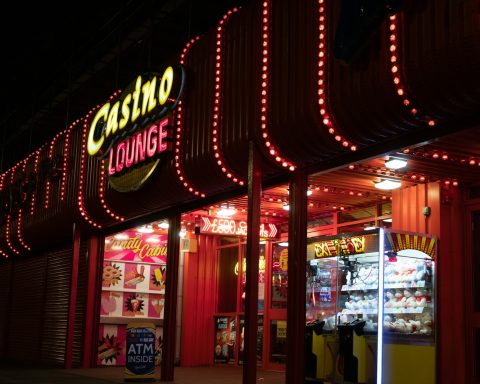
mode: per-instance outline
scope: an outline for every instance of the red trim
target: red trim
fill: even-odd
[[[95,307],[98,286],[97,281],[97,271],[98,261],[100,257],[99,252],[99,238],[96,236],[92,236],[90,240],[88,254],[89,255],[88,262],[88,277],[84,328],[84,340],[83,353],[82,368],[90,368],[93,354],[93,342],[96,338],[95,327],[97,321]]]
[[[65,363],[65,368],[67,369],[72,368],[73,350],[73,345],[75,322],[75,318],[77,295],[78,272],[78,268],[80,252],[80,231],[76,225],[74,225],[72,256],[71,284],[70,293],[67,333],[66,340]]]

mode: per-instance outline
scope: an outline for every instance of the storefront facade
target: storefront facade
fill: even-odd
[[[421,146],[443,136],[473,129],[478,123],[478,22],[479,11],[473,1],[452,7],[450,3],[403,4],[400,8],[371,9],[371,19],[345,5],[322,1],[257,2],[229,11],[207,35],[192,38],[174,60],[158,64],[158,72],[141,74],[125,81],[126,87],[76,121],[50,141],[1,175],[0,279],[2,308],[9,308],[0,317],[0,355],[10,358],[86,367],[113,361],[112,347],[130,318],[147,318],[156,324],[158,353],[164,380],[172,379],[175,360],[186,366],[215,363],[215,337],[227,331],[235,334],[235,349],[220,343],[230,360],[244,364],[244,382],[254,382],[257,366],[286,369],[287,382],[300,382],[304,376],[305,304],[307,232],[336,236],[339,224],[309,226],[307,191],[316,175],[397,151],[411,157]],[[435,382],[476,382],[474,357],[478,348],[471,340],[479,333],[472,276],[466,272],[477,265],[467,228],[478,211],[474,186],[478,172],[474,168],[463,178],[452,173],[435,181],[410,179],[409,187],[392,192],[390,213],[375,212],[375,222],[392,217],[394,230],[436,235],[438,239]],[[263,190],[288,183],[289,214],[282,220],[267,220],[261,212]],[[220,224],[215,214],[196,211],[247,195],[243,219]],[[155,235],[138,235],[137,228],[155,223]],[[351,57],[367,29],[367,49]],[[288,291],[269,282],[287,278]],[[449,327],[452,311],[463,326]],[[194,349],[189,343],[200,333],[204,338]],[[180,216],[192,212],[189,228]],[[464,258],[441,257],[455,254],[460,248]],[[269,329],[259,341],[257,329]],[[473,145],[469,161],[477,162]],[[158,227],[164,219],[170,224],[168,229]],[[185,229],[187,242],[177,236]],[[20,345],[33,345],[28,354]],[[288,239],[288,246],[278,245]]]

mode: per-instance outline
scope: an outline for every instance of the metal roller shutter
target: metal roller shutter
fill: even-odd
[[[16,360],[29,361],[39,361],[40,353],[43,317],[43,313],[45,309],[44,300],[46,269],[46,256],[43,255],[21,260],[17,260],[13,263],[11,293],[11,304],[9,316],[9,327],[7,339],[7,356]]]
[[[0,265],[0,308],[3,308],[0,311],[0,357],[4,357],[6,350],[6,337],[7,333],[9,300],[10,295],[11,273],[12,262],[2,262]]]
[[[42,335],[41,352],[41,360],[44,362],[57,365],[63,365],[65,358],[65,347],[68,323],[68,317],[72,259],[72,253],[71,249],[68,249],[50,253],[46,256],[47,262],[47,267],[45,293],[45,300]]]

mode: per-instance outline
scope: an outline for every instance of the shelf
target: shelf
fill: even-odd
[[[138,290],[126,288],[114,289],[111,287],[102,287],[102,291],[105,292],[124,293],[128,293],[149,294],[165,295],[165,290],[152,290],[148,289]]]
[[[414,314],[423,313],[425,307],[399,307],[397,308],[384,308],[384,314]],[[377,315],[377,308],[367,308],[369,309],[357,310],[343,309],[341,313],[344,314],[350,314],[355,315],[360,314],[373,315]]]
[[[384,283],[384,289],[392,289],[413,288],[423,288],[426,286],[426,282],[423,280],[415,282],[388,283]],[[378,285],[356,284],[351,286],[347,285],[343,285],[341,291],[345,292],[354,291],[359,291],[376,290],[378,289]]]

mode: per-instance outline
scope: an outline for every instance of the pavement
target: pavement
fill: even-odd
[[[26,365],[16,365],[0,364],[0,384],[95,384],[124,383],[123,376],[124,368],[118,367],[104,367],[85,369],[69,369],[51,368],[33,367]],[[194,367],[190,368],[180,367],[176,367],[174,375],[175,380],[170,383],[181,384],[242,384],[242,367],[228,366],[210,366],[208,367]],[[285,380],[284,372],[263,371],[257,371],[257,384],[283,384]],[[156,382],[159,382],[160,378],[159,367],[156,376]]]

